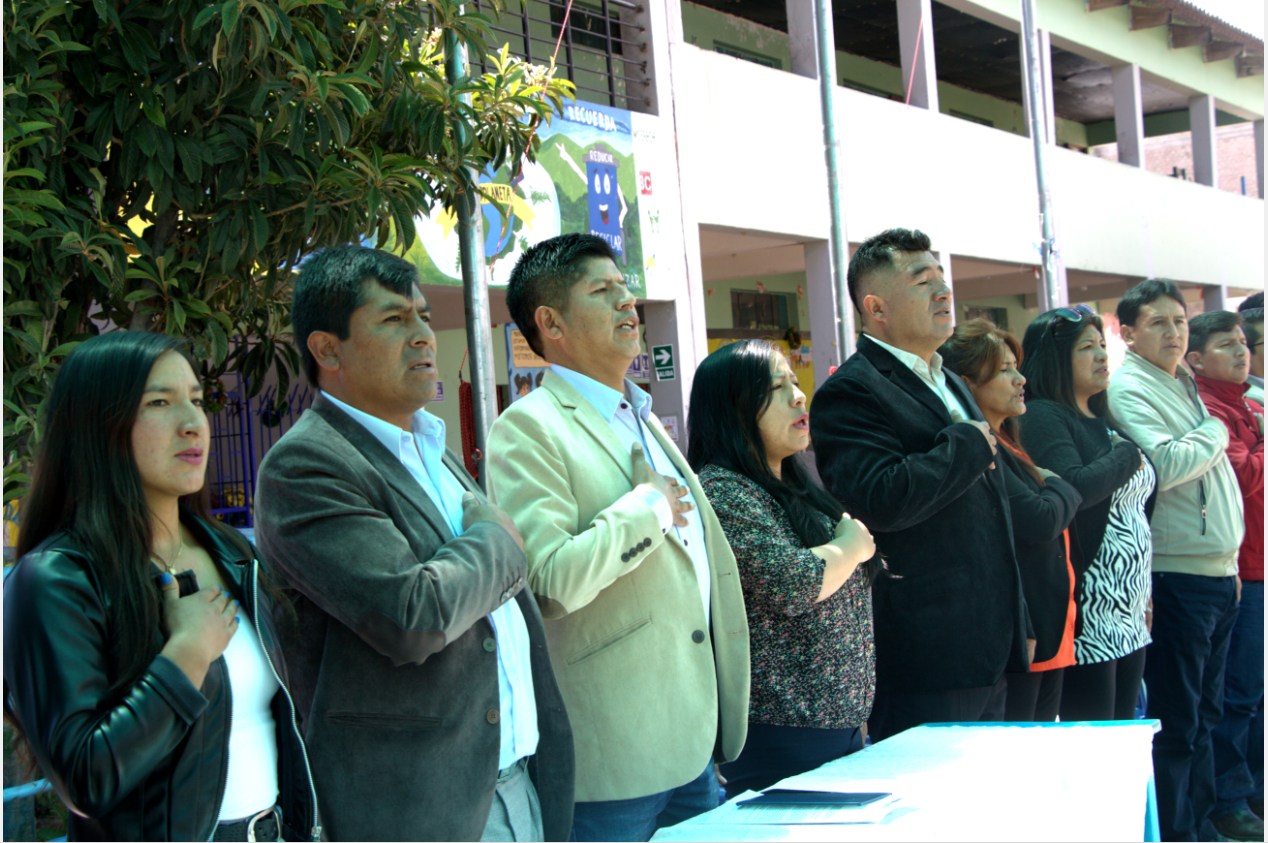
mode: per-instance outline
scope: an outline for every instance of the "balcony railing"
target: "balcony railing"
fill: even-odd
[[[647,111],[651,108],[648,34],[643,6],[628,0],[595,0],[585,3],[566,0],[511,0],[493,22],[494,44],[506,43],[511,53],[532,63],[545,64],[553,55],[563,75],[576,85],[578,99],[636,111]],[[482,72],[488,69],[482,57],[472,56],[472,68]],[[490,3],[476,1],[475,7],[486,13],[491,12]]]

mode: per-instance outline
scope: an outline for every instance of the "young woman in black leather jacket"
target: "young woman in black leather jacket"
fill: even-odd
[[[236,532],[207,517],[198,499],[207,467],[208,423],[202,407],[202,388],[179,340],[157,334],[122,331],[93,338],[75,350],[61,368],[46,410],[45,432],[30,494],[22,507],[18,562],[4,586],[4,673],[6,713],[26,738],[39,765],[71,812],[69,839],[178,840],[319,839],[316,799],[271,619],[271,607],[252,548]]]

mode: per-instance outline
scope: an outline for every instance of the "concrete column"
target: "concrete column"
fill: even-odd
[[[1056,145],[1055,127],[1055,114],[1053,100],[1053,93],[1050,34],[1044,30],[1037,30],[1041,89],[1042,99],[1040,114],[1042,129],[1042,138],[1048,145]],[[1022,95],[1024,112],[1029,116],[1030,102],[1030,93],[1023,76]],[[1020,45],[1023,67],[1025,66],[1025,42],[1023,37]]]
[[[1112,68],[1112,89],[1118,156],[1118,160],[1122,163],[1141,168],[1145,167],[1143,112],[1139,66],[1135,64]]]
[[[837,321],[838,305],[836,285],[833,280],[831,251],[828,241],[812,241],[803,246],[806,271],[806,290],[809,315],[815,385],[816,389],[828,378],[833,368],[840,365],[844,353],[837,342],[838,330]],[[847,301],[842,309],[847,318],[846,333],[853,337],[855,311],[853,303]]]
[[[1213,96],[1203,95],[1189,99],[1190,128],[1194,166],[1194,181],[1209,186],[1218,186],[1218,177],[1215,126],[1215,101]]]
[[[682,4],[676,0],[654,0],[644,4],[653,35],[651,47],[655,70],[653,80],[662,128],[657,148],[663,150],[653,162],[658,169],[655,191],[662,195],[660,226],[667,236],[675,239],[677,244],[658,257],[658,265],[681,281],[675,302],[646,301],[643,313],[648,324],[644,339],[650,345],[668,343],[675,345],[676,380],[658,382],[653,374],[650,387],[658,415],[680,415],[680,442],[685,443],[685,408],[689,400],[691,383],[697,364],[707,352],[704,288],[698,215],[690,197],[697,195],[691,182],[692,170],[686,163],[705,152],[695,149],[690,140],[700,135],[691,119],[698,111],[689,85],[674,84],[677,68],[674,60],[684,45]]]
[[[661,381],[657,376],[654,365],[649,384],[655,411],[671,433],[677,433],[677,444],[682,452],[686,450],[686,419],[685,410],[689,393],[689,373],[693,374],[700,360],[690,341],[691,334],[689,318],[685,313],[681,318],[675,301],[646,301],[643,305],[645,324],[644,338],[649,356],[654,345],[669,345],[673,350],[675,366],[673,379]],[[688,323],[680,326],[680,321]]]
[[[936,69],[933,45],[933,23],[930,0],[897,0],[898,21],[904,94],[910,84],[910,104],[935,112],[939,110]],[[791,7],[795,0],[786,0]]]
[[[1263,119],[1254,122],[1254,132],[1258,197],[1264,199],[1265,180],[1264,175],[1265,161],[1264,134],[1265,128]]]
[[[1204,286],[1202,290],[1204,312],[1210,312],[1220,310],[1227,310],[1228,287],[1224,285],[1211,285],[1209,286]]]
[[[814,4],[808,0],[785,0],[791,61],[790,71],[795,74],[810,78],[818,78],[817,53],[817,30],[815,24]]]
[[[645,89],[649,103],[647,113],[667,117],[673,113],[673,70],[670,55],[670,45],[683,43],[681,3],[648,2],[638,4],[636,9],[621,9],[620,20],[631,22],[630,35],[637,35],[637,44],[625,46],[634,60],[647,60],[646,77],[649,82]],[[632,77],[637,73],[634,67],[627,67],[624,72]],[[630,82],[632,93],[638,94],[637,86]],[[635,30],[638,26],[645,28],[641,34]]]

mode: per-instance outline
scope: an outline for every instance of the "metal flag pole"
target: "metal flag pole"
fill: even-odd
[[[493,361],[492,329],[483,246],[479,194],[474,188],[478,181],[478,172],[468,168],[467,180],[473,189],[462,194],[454,211],[457,221],[467,340],[469,354],[473,405],[475,462],[477,466],[477,480],[485,487],[484,461],[489,430],[497,415],[495,371]],[[468,73],[466,49],[454,33],[447,31],[445,35],[445,69],[447,81],[452,85],[464,80]],[[455,130],[465,132],[466,128],[459,123]]]
[[[1046,167],[1046,142],[1044,126],[1043,91],[1042,86],[1043,76],[1039,53],[1039,42],[1035,19],[1034,0],[1021,0],[1022,14],[1022,38],[1024,57],[1023,70],[1028,98],[1028,113],[1030,133],[1034,154],[1042,240],[1040,244],[1040,290],[1045,310],[1064,306],[1066,296],[1057,271],[1055,256],[1055,237],[1051,198]]]

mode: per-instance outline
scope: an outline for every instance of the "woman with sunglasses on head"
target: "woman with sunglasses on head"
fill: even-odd
[[[1149,521],[1156,484],[1154,469],[1135,444],[1114,432],[1105,399],[1109,373],[1102,319],[1086,305],[1044,312],[1027,329],[1023,343],[1025,358],[1021,371],[1026,376],[1030,407],[1020,424],[1023,443],[1035,460],[1071,483],[1082,494],[1083,504],[1071,527],[1071,556],[1076,575],[1076,606],[1075,665],[1066,670],[1061,708],[1061,720],[1133,719],[1143,674],[1146,645],[1150,642],[1148,613],[1152,551]]]
[[[806,400],[785,357],[768,341],[744,340],[714,351],[697,368],[692,389],[687,457],[718,516],[737,560],[749,623],[752,678],[748,738],[739,758],[721,767],[729,798],[746,790],[757,790],[862,748],[862,725],[870,714],[875,684],[870,582],[875,543],[865,526],[843,514],[837,501],[809,478],[796,457],[810,446]]]
[[[1075,613],[1067,528],[1081,503],[1079,492],[1052,472],[1038,466],[1017,443],[1016,420],[1028,411],[1024,391],[1026,379],[1018,370],[1023,351],[1016,337],[985,319],[974,319],[956,327],[954,334],[939,350],[946,368],[962,376],[998,443],[997,468],[1005,472],[1017,562],[1034,635],[1034,650],[1029,672],[1006,674],[1006,721],[1054,721],[1058,715],[1065,668],[1073,663]]]
[[[249,840],[319,839],[316,799],[290,696],[282,683],[284,669],[253,549],[239,534],[208,517],[198,495],[204,484],[209,433],[201,386],[180,340],[157,334],[120,330],[90,339],[73,351],[60,369],[45,410],[45,429],[30,491],[21,511],[17,563],[4,585],[4,675],[6,714],[23,734],[39,766],[70,810],[69,838],[107,840]]]

